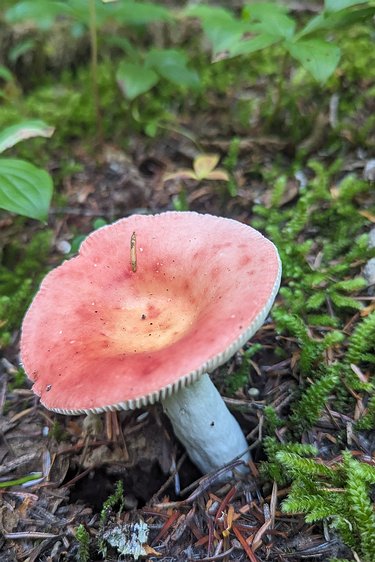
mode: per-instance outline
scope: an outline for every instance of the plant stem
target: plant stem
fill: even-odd
[[[285,99],[285,89],[284,85],[285,81],[285,74],[287,70],[289,58],[287,53],[285,53],[282,59],[281,67],[280,72],[278,76],[276,87],[276,92],[273,110],[272,111],[267,120],[267,127],[269,128],[272,124],[280,109],[281,105],[282,99]]]
[[[96,125],[96,144],[102,144],[103,138],[102,120],[101,115],[100,108],[98,84],[98,41],[97,28],[96,5],[96,0],[89,0],[89,29],[90,39],[91,61],[92,92],[93,108],[94,106]]]

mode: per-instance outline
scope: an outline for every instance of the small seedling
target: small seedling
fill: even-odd
[[[222,168],[218,168],[217,165],[219,162],[220,156],[216,154],[203,154],[198,156],[194,159],[192,169],[181,168],[175,172],[164,175],[163,180],[165,182],[172,180],[192,180],[199,183],[205,180],[215,180],[230,182],[230,177],[227,171]],[[189,203],[185,187],[182,186],[179,193],[173,197],[173,205],[175,210],[180,211],[185,211],[189,209]]]
[[[220,156],[216,154],[201,154],[196,157],[193,162],[193,169],[188,169],[182,168],[173,173],[166,174],[163,179],[164,182],[174,179],[189,179],[197,181],[195,182],[200,182],[204,180],[210,180],[229,181],[229,176],[226,170],[217,167],[220,159]]]
[[[85,525],[80,524],[76,530],[76,538],[79,544],[78,550],[77,557],[78,562],[89,562],[90,558],[89,548],[90,542],[90,538],[89,534],[84,526]]]

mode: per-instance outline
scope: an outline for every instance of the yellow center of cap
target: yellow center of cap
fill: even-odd
[[[165,295],[141,297],[128,303],[124,303],[119,309],[112,310],[109,316],[107,316],[108,326],[104,331],[110,342],[111,352],[126,353],[138,353],[154,351],[164,348],[179,340],[193,325],[198,313],[197,306],[185,295],[175,295],[171,296]]]

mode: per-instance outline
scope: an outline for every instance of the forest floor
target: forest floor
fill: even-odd
[[[0,374],[0,562],[102,561],[98,545],[105,545],[107,562],[120,559],[114,543],[119,532],[152,562],[209,561],[294,562],[300,560],[320,561],[343,558],[359,561],[336,532],[320,521],[306,524],[304,514],[286,514],[280,507],[290,490],[289,484],[279,485],[261,471],[266,457],[262,440],[269,430],[264,411],[269,406],[280,418],[287,419],[306,379],[299,367],[301,343],[295,335],[279,332],[271,315],[253,338],[250,345],[259,344],[254,354],[246,355],[247,346],[211,376],[247,436],[252,454],[249,476],[235,474],[227,484],[220,484],[218,473],[201,476],[178,442],[159,404],[135,411],[109,413],[98,417],[95,427],[82,416],[65,416],[46,411],[32,391],[30,382],[19,373],[19,327],[12,331],[10,342],[2,349]],[[288,211],[297,207],[301,191],[315,174],[307,161],[319,162],[326,170],[339,156],[339,163],[329,179],[328,189],[334,199],[341,180],[352,174],[362,182],[371,172],[368,164],[374,156],[375,142],[373,131],[365,140],[355,133],[375,108],[370,98],[346,120],[336,111],[341,95],[353,100],[357,86],[344,80],[319,111],[316,106],[305,136],[297,141],[283,125],[264,127],[258,114],[248,128],[238,121],[234,127],[230,109],[239,101],[234,87],[225,99],[212,93],[207,109],[195,112],[189,107],[178,116],[178,127],[168,129],[153,140],[134,130],[125,143],[107,138],[101,143],[75,140],[49,155],[48,168],[58,178],[49,220],[50,248],[42,267],[49,270],[74,253],[81,238],[93,230],[99,218],[104,224],[135,213],[154,213],[178,208],[233,218],[251,225],[254,220],[254,207],[272,208],[276,170],[286,169],[286,186],[276,208]],[[314,423],[300,435],[301,443],[314,444],[329,465],[341,461],[343,448],[349,448],[355,457],[374,466],[375,431],[357,432],[354,425],[365,409],[365,394],[349,389],[353,402],[344,401],[343,411],[329,401]],[[228,155],[235,137],[239,139],[234,165],[230,171],[236,189],[231,194],[223,182],[163,180],[164,173],[190,167],[198,154]],[[10,248],[14,239],[26,246],[44,227],[4,213],[0,218],[2,251]],[[340,313],[340,328],[344,334],[351,334],[359,319],[374,310],[373,293],[367,288],[353,294],[363,308]],[[357,233],[370,232],[374,219],[374,194],[368,192],[357,195],[356,206],[368,219]],[[310,223],[295,236],[295,245],[302,247],[307,238],[319,240],[319,233]],[[323,357],[329,363],[345,354],[347,343],[324,348]],[[265,77],[254,90],[241,93],[261,97],[271,86]],[[286,439],[286,426],[275,427],[271,433],[282,444]],[[303,117],[314,101],[301,99],[297,107]],[[61,170],[60,156],[65,149],[62,161],[75,163],[72,170]],[[353,278],[364,269],[368,259],[356,262]],[[311,248],[308,259],[319,269],[319,257]],[[239,372],[242,383],[233,389],[228,382]],[[370,378],[369,370],[356,370],[357,377]],[[311,330],[312,337],[323,334],[314,326]],[[285,276],[282,286],[290,286],[291,277]],[[276,298],[276,308],[283,300],[282,294]],[[308,158],[296,158],[302,151]],[[362,89],[369,86],[363,77]],[[344,120],[340,129],[337,119]],[[147,531],[142,535],[143,522]]]

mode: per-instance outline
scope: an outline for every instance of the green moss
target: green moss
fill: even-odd
[[[0,280],[0,348],[8,345],[12,337],[13,331],[19,328],[23,316],[42,277],[46,270],[46,262],[50,247],[52,231],[41,231],[36,233],[29,243],[23,246],[20,241],[15,240],[8,243],[3,249],[1,257]]]
[[[355,460],[349,452],[343,451],[343,462],[337,462],[329,467],[320,460],[315,460],[302,457],[300,453],[291,452],[281,449],[276,454],[276,461],[280,463],[292,481],[291,490],[288,497],[282,504],[282,510],[288,513],[301,512],[306,513],[306,521],[311,523],[316,521],[327,520],[331,527],[340,533],[346,544],[357,551],[365,562],[372,562],[375,558],[375,517],[370,496],[370,486],[375,483],[375,469],[370,465]]]
[[[232,395],[236,393],[239,389],[244,387],[249,383],[251,366],[251,359],[255,354],[261,350],[262,346],[259,344],[252,344],[250,347],[244,350],[241,356],[241,362],[240,366],[235,369],[233,373],[228,376],[226,381],[226,385],[228,393]]]

